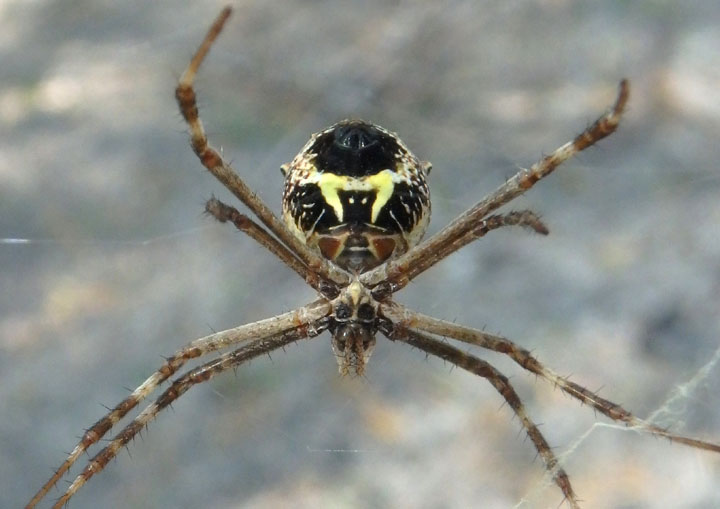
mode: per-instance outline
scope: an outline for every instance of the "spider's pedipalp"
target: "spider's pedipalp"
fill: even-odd
[[[379,302],[375,299],[370,290],[364,286],[356,279],[332,302],[333,312],[328,328],[332,336],[332,347],[337,361],[340,374],[345,375],[351,372],[359,376],[364,375],[365,367],[371,356],[376,343],[375,337],[380,324],[378,313]]]

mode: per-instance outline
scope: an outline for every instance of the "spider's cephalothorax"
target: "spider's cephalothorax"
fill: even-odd
[[[405,252],[420,240],[426,229],[430,215],[430,203],[426,175],[430,168],[429,163],[419,161],[396,135],[379,126],[359,120],[344,120],[314,135],[292,162],[281,167],[286,179],[283,200],[283,215],[287,225],[302,241],[341,267],[355,273],[361,273]]]
[[[352,371],[358,375],[362,375],[376,343],[376,335],[378,328],[378,316],[377,312],[379,304],[373,297],[370,291],[355,278],[333,302],[333,315],[328,328],[332,335],[332,348],[337,360],[340,374],[345,375]]]

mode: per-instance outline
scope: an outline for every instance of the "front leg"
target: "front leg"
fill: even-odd
[[[181,114],[190,128],[191,146],[203,165],[229,190],[259,218],[262,223],[284,244],[290,248],[304,264],[325,278],[340,283],[349,282],[349,274],[326,261],[300,241],[273,213],[270,209],[247,185],[244,181],[210,144],[199,116],[194,87],[194,81],[200,66],[218,36],[231,13],[231,8],[226,6],[213,24],[179,80],[175,95]]]
[[[527,191],[541,179],[553,172],[558,166],[573,156],[611,134],[617,129],[629,97],[629,84],[627,80],[621,80],[615,103],[609,112],[599,118],[589,127],[571,141],[563,145],[527,169],[521,170],[485,198],[459,216],[439,232],[415,248],[409,251],[397,259],[389,262],[363,275],[361,281],[370,287],[383,283],[392,284],[395,292],[405,286],[412,278],[408,278],[406,274],[413,274],[413,278],[435,264],[424,264],[425,260],[432,259],[435,253],[441,252],[448,246],[469,235],[468,242],[473,240],[472,232],[487,215]],[[461,246],[468,243],[460,242]]]

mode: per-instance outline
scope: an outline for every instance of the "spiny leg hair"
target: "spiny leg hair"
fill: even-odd
[[[206,211],[222,222],[230,222],[275,255],[325,297],[303,308],[196,340],[177,352],[130,395],[89,428],[65,461],[26,507],[33,508],[88,448],[97,442],[130,411],[192,359],[246,341],[252,342],[184,373],[153,403],[148,406],[92,459],[54,506],[62,507],[83,484],[99,471],[163,409],[194,385],[208,380],[220,373],[299,339],[314,336],[326,329],[333,314],[332,299],[352,281],[348,272],[327,261],[309,248],[285,226],[209,144],[197,108],[194,81],[199,68],[230,15],[231,9],[226,7],[213,24],[179,81],[176,91],[176,98],[182,115],[189,127],[192,148],[204,166],[244,204],[248,207],[267,229],[234,208],[213,198],[207,202]],[[503,397],[519,418],[550,473],[571,506],[577,508],[578,502],[565,472],[540,432],[526,414],[522,403],[505,376],[489,364],[432,336],[442,336],[505,354],[525,369],[549,381],[571,396],[591,406],[613,420],[623,422],[634,428],[697,448],[720,452],[720,445],[681,436],[639,419],[626,410],[544,367],[527,351],[507,339],[416,313],[390,300],[391,294],[454,252],[491,231],[506,226],[522,226],[547,235],[547,228],[531,210],[488,215],[529,189],[566,160],[614,132],[617,128],[629,96],[629,84],[622,80],[614,107],[579,135],[527,169],[523,169],[424,243],[360,276],[360,283],[373,290],[373,295],[379,302],[380,329],[393,340],[403,341],[487,379]]]
[[[226,204],[215,198],[211,198],[206,204],[206,212],[222,223],[229,221],[240,231],[246,234],[279,258],[284,263],[293,270],[311,286],[324,296],[331,299],[339,293],[338,284],[323,278],[309,268],[298,259],[296,255],[249,217],[231,206]]]
[[[488,216],[466,234],[442,247],[436,252],[430,253],[412,265],[405,274],[406,279],[410,281],[423,272],[451,254],[468,244],[484,236],[491,231],[508,226],[521,226],[542,235],[547,235],[550,231],[535,213],[528,210],[523,211],[515,211],[505,214]]]
[[[508,378],[487,362],[448,344],[420,332],[395,324],[393,331],[389,333],[389,338],[393,340],[399,340],[444,360],[469,372],[484,378],[497,390],[520,420],[525,430],[543,461],[547,470],[563,493],[565,498],[573,509],[579,509],[578,500],[573,490],[568,476],[561,466],[551,448],[537,427],[528,416],[521,400],[510,383]]]
[[[322,319],[331,312],[330,304],[318,301],[307,306],[270,318],[213,334],[193,341],[167,359],[163,365],[149,377],[127,397],[89,428],[85,432],[68,457],[28,503],[25,509],[32,509],[47,493],[89,447],[96,443],[116,424],[160,385],[173,375],[189,361],[218,350],[249,340],[263,339],[286,331],[308,326]]]
[[[423,264],[424,260],[437,252],[441,252],[443,247],[455,243],[461,247],[478,237],[472,232],[487,215],[527,191],[541,179],[553,172],[560,165],[571,157],[613,133],[617,128],[629,97],[629,82],[622,79],[615,103],[609,112],[600,117],[584,131],[573,139],[532,165],[530,169],[522,169],[482,200],[459,216],[439,232],[403,255],[362,275],[361,281],[368,286],[382,285],[394,292],[404,287],[411,279],[408,274],[416,276],[423,271],[413,271],[414,266],[423,265],[423,270],[429,269],[433,264]],[[468,236],[467,242],[456,242],[464,236]],[[452,254],[448,251],[445,256]]]
[[[193,87],[195,77],[200,66],[231,13],[231,7],[226,7],[214,22],[200,46],[192,58],[190,63],[183,73],[176,88],[176,99],[183,117],[190,128],[191,146],[203,165],[214,176],[259,218],[261,222],[307,266],[324,278],[339,283],[349,283],[349,275],[345,271],[330,263],[308,247],[299,239],[277,218],[266,204],[251,190],[240,176],[225,162],[217,151],[210,146],[198,111],[195,92]]]
[[[317,336],[324,328],[317,328],[310,331],[304,328],[298,328],[268,337],[256,340],[247,345],[226,353],[217,358],[191,370],[176,379],[153,403],[149,405],[111,440],[104,448],[95,455],[58,500],[53,504],[53,509],[61,509],[78,490],[94,475],[102,470],[139,433],[161,412],[193,386],[210,380],[215,376],[231,368],[237,367],[252,359],[269,353],[301,339]]]
[[[582,403],[587,404],[614,421],[622,422],[634,429],[658,436],[699,449],[720,452],[720,445],[676,434],[639,418],[619,405],[601,397],[589,390],[559,375],[539,362],[529,351],[502,337],[428,316],[408,309],[396,303],[381,304],[382,311],[387,318],[397,322],[408,328],[420,330],[505,354],[522,367],[548,381]]]

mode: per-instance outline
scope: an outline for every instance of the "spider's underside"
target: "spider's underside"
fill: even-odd
[[[63,464],[26,505],[34,508],[86,450],[98,441],[129,412],[191,360],[238,345],[242,345],[174,378],[169,387],[99,451],[53,505],[59,509],[95,474],[101,471],[156,415],[194,385],[290,343],[329,331],[341,374],[363,374],[378,332],[393,341],[402,341],[488,380],[514,411],[570,507],[580,507],[568,477],[540,431],[526,413],[522,403],[508,379],[487,362],[437,338],[444,337],[505,354],[521,366],[613,420],[699,449],[720,452],[720,445],[675,434],[636,417],[628,411],[548,369],[523,348],[504,338],[423,315],[394,302],[391,296],[429,268],[467,244],[497,228],[516,224],[547,235],[547,228],[531,210],[491,214],[521,194],[570,157],[615,132],[629,96],[629,84],[622,80],[615,105],[582,133],[529,168],[520,171],[425,242],[419,244],[430,218],[430,201],[426,178],[432,165],[417,159],[394,134],[374,124],[356,120],[342,121],[314,135],[293,161],[281,167],[285,180],[282,220],[277,218],[209,144],[198,114],[193,84],[197,71],[231,12],[228,7],[220,14],[180,79],[175,93],[182,115],[190,127],[192,147],[204,166],[248,208],[263,225],[212,197],[205,210],[221,222],[231,222],[279,258],[319,293],[318,300],[292,311],[195,340],[173,355],[139,387],[88,429]]]

